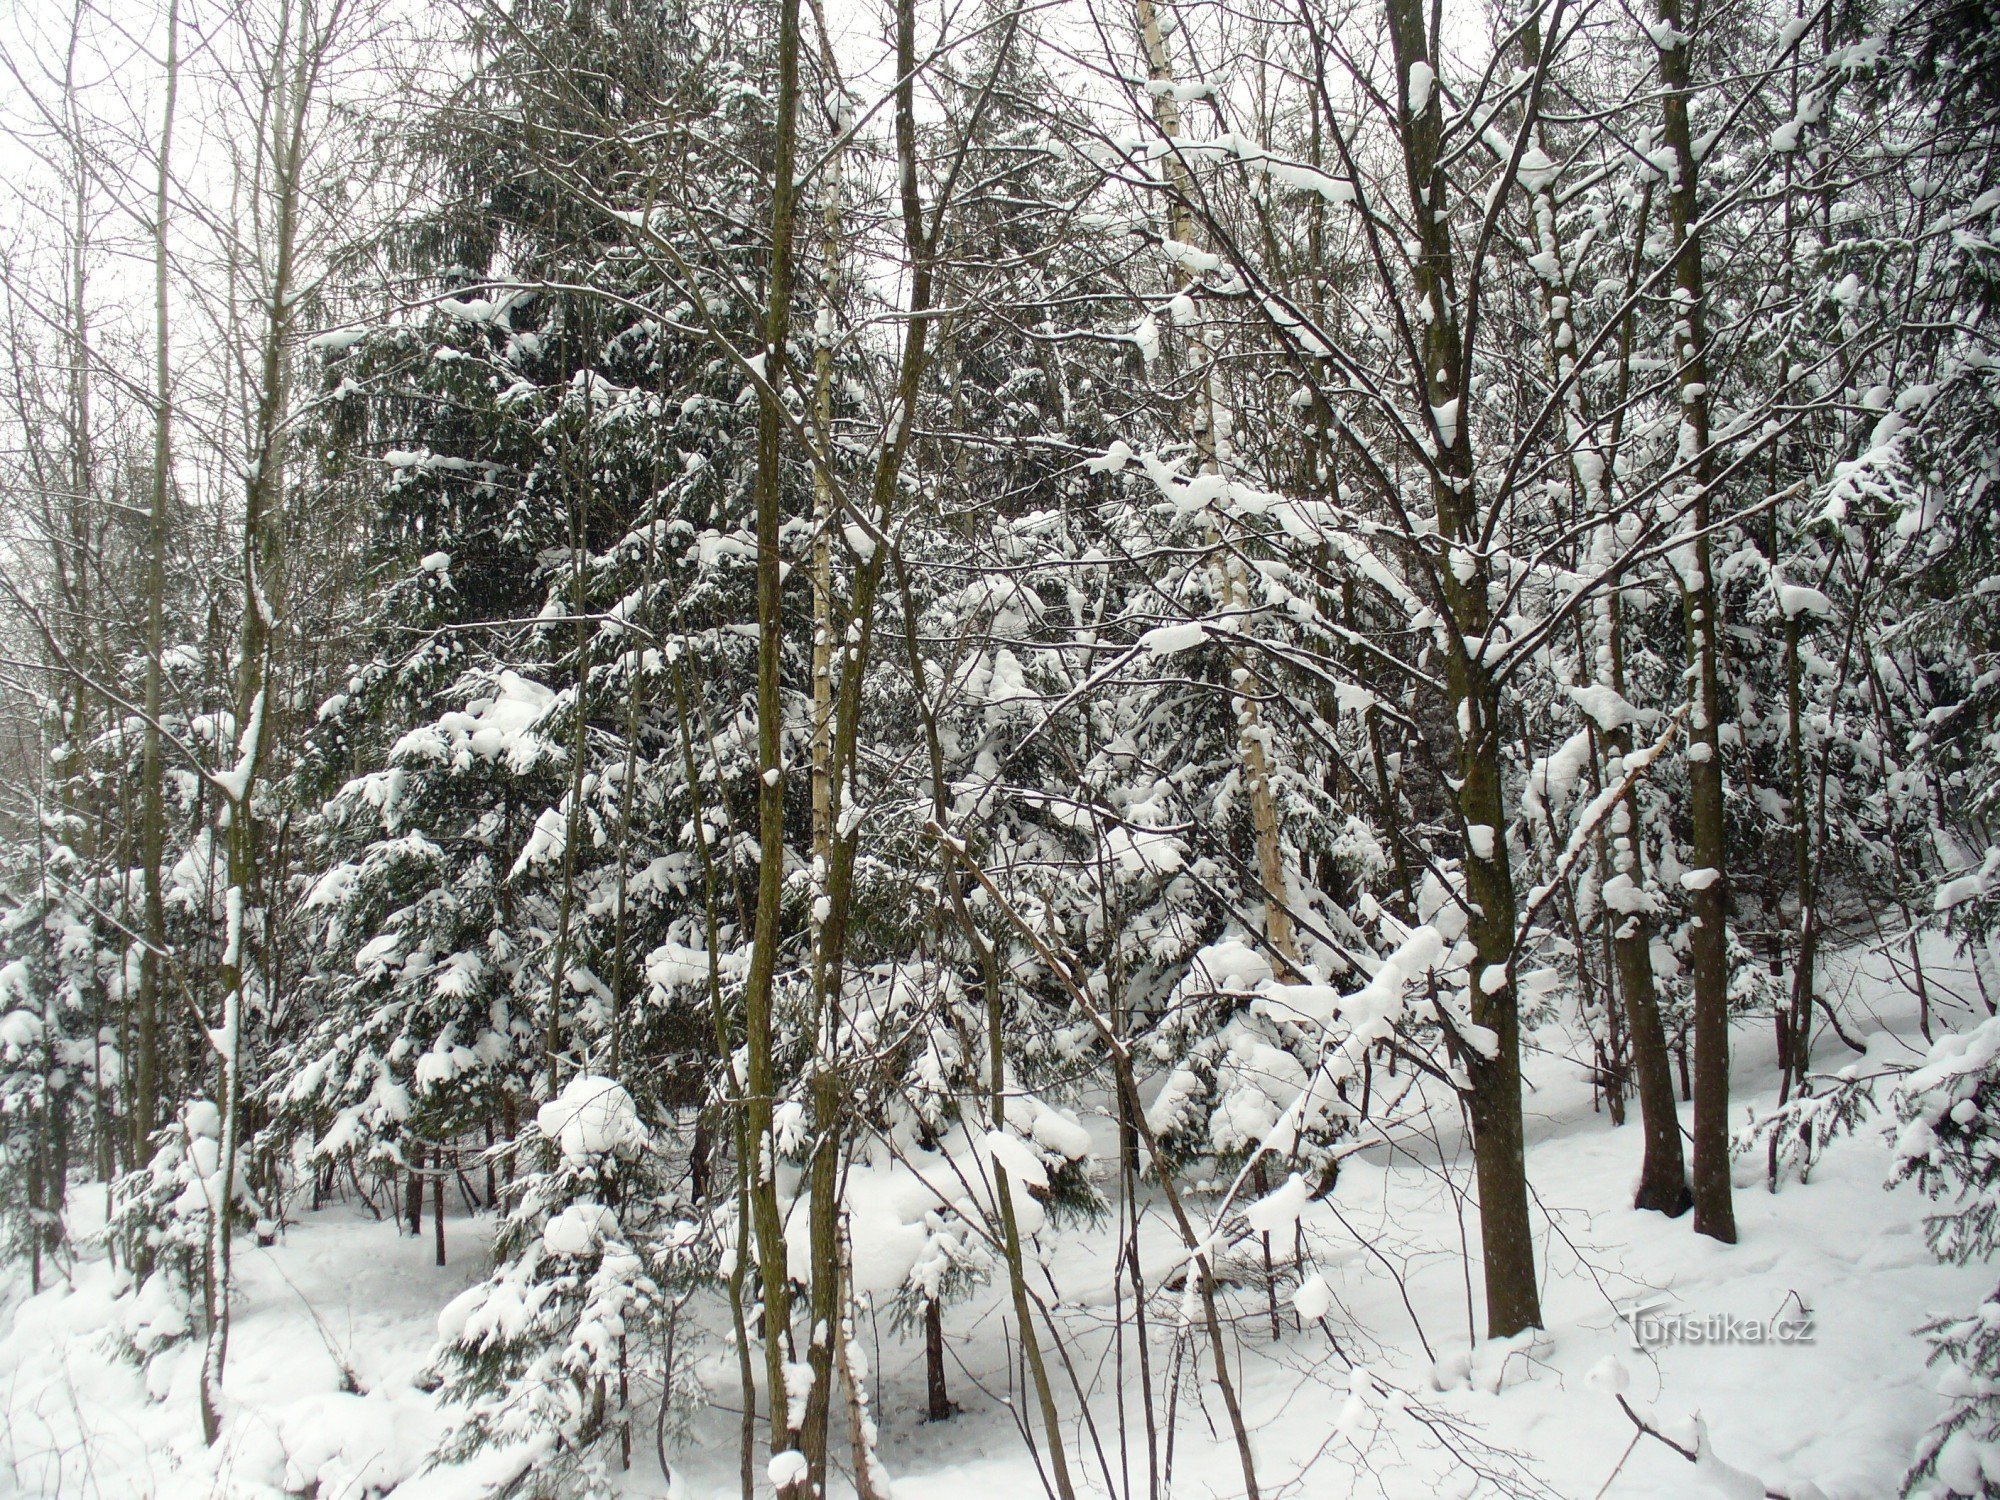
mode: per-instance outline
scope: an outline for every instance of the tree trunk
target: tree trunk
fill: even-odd
[[[1797,945],[1788,1012],[1782,1019],[1784,1043],[1781,1056],[1780,1105],[1806,1090],[1810,1065],[1811,1024],[1819,932],[1813,814],[1804,745],[1801,643],[1802,620],[1793,612],[1785,620],[1785,651],[1788,730],[1788,765],[1792,810],[1795,877],[1799,910]]]
[[[898,563],[903,602],[903,641],[929,760],[934,833],[943,843],[941,874],[955,920],[980,971],[986,1005],[989,1107],[994,1130],[1004,1129],[1006,1087],[1005,1078],[1003,969],[966,904],[963,883],[952,860],[958,851],[947,830],[946,777],[941,739],[935,715],[929,710],[925,663],[916,634],[916,614],[907,574]],[[1030,1312],[1021,1255],[1021,1244],[1005,1173],[994,1163],[1001,1247],[1007,1266],[1009,1289],[1019,1326],[1024,1363],[1033,1386],[1058,1500],[1075,1500],[1061,1424]],[[979,879],[976,867],[967,871]]]
[[[223,1000],[221,1026],[209,1035],[221,1066],[221,1132],[217,1186],[210,1212],[209,1331],[200,1380],[204,1436],[211,1445],[219,1435],[221,1388],[227,1355],[231,1274],[231,1211],[238,1160],[246,986],[251,976],[249,907],[260,889],[253,793],[267,750],[269,701],[284,593],[284,521],[291,332],[299,304],[295,277],[310,89],[331,50],[332,38],[301,18],[298,32],[281,37],[263,83],[270,131],[268,179],[255,187],[270,198],[270,261],[262,293],[258,379],[242,532],[242,611],[237,688],[238,762],[227,778],[222,810],[227,817],[226,932],[219,977]]]
[[[686,689],[677,661],[671,665],[670,681],[702,883],[703,936],[707,960],[710,1010],[716,1069],[725,1082],[720,1107],[728,1112],[736,1154],[736,1239],[726,1284],[742,1403],[738,1443],[740,1489],[745,1497],[754,1494],[757,1393],[745,1294],[751,1260],[754,1212],[749,1170],[757,1154],[733,1065],[734,1051],[719,964],[718,872],[709,844]],[[697,1127],[696,1154],[707,1160]]]
[[[746,1173],[764,1310],[762,1334],[770,1411],[770,1446],[774,1457],[796,1450],[801,1411],[794,1411],[787,1389],[786,1355],[791,1330],[786,1240],[775,1180],[773,1011],[784,881],[783,708],[780,679],[784,625],[781,600],[785,412],[782,397],[794,286],[795,177],[800,35],[799,0],[780,0],[778,15],[771,222],[755,478],[756,582],[758,637],[756,708],[758,756],[758,879],[750,963],[744,991],[747,1154],[739,1169]],[[803,1472],[779,1493],[801,1500],[811,1491]]]
[[[896,83],[893,92],[893,128],[902,246],[909,268],[909,295],[887,424],[877,445],[863,514],[855,518],[872,540],[855,565],[832,702],[826,785],[828,795],[824,908],[817,913],[811,967],[817,1042],[811,1089],[815,1135],[810,1172],[811,1315],[807,1357],[813,1376],[804,1415],[802,1444],[809,1487],[824,1492],[834,1359],[831,1334],[841,1315],[839,1191],[844,1172],[850,1112],[844,1063],[845,1031],[842,1009],[845,957],[851,919],[860,825],[847,817],[862,751],[863,686],[873,657],[879,588],[891,547],[889,531],[905,459],[910,449],[928,352],[934,280],[932,242],[945,205],[940,202],[926,230],[914,88],[918,65],[915,0],[898,0],[895,7]],[[997,37],[996,69],[1011,51],[1019,22],[1010,15]]]
[[[422,1170],[424,1159],[424,1151],[421,1144],[413,1139],[409,1147],[405,1197],[405,1212],[409,1226],[409,1231],[413,1238],[420,1237],[422,1228],[423,1192]]]
[[[937,1298],[928,1298],[925,1303],[924,1318],[927,1394],[926,1420],[934,1423],[949,1419],[956,1410],[948,1395],[944,1354],[941,1308]]]
[[[812,1267],[810,1364],[814,1377],[801,1427],[810,1483],[824,1493],[836,1359],[827,1337],[846,1317],[839,1194],[845,1141],[846,1090],[842,1080],[839,954],[828,952],[828,920],[834,902],[848,900],[847,881],[838,870],[835,825],[840,800],[836,777],[835,623],[833,593],[832,536],[837,520],[831,468],[835,455],[831,434],[834,338],[841,294],[843,147],[836,144],[827,166],[827,188],[822,213],[822,267],[811,398],[814,527],[810,574],[813,629],[811,653],[811,833],[813,897],[809,917],[818,1033],[814,1050],[814,1151],[809,1167],[811,1190],[808,1217]],[[834,88],[835,62],[823,23],[820,28],[821,63],[827,86]],[[855,1451],[856,1485],[867,1486],[864,1453]],[[836,100],[834,129],[840,129],[846,109]]]
[[[1238,763],[1250,812],[1257,874],[1265,899],[1264,934],[1273,966],[1281,980],[1295,979],[1299,957],[1276,803],[1270,783],[1271,739],[1263,720],[1264,687],[1255,662],[1247,650],[1231,650],[1232,710],[1238,727]],[[1186,414],[1201,474],[1222,474],[1227,467],[1225,405],[1216,358],[1199,323],[1189,338],[1190,361],[1198,375],[1198,391]],[[1140,41],[1147,60],[1149,81],[1162,86],[1153,92],[1154,117],[1163,137],[1178,140],[1182,130],[1174,64],[1153,0],[1137,0],[1136,11]],[[1220,531],[1212,526],[1210,540],[1218,606],[1232,616],[1248,610],[1249,596],[1239,560],[1224,545]],[[1187,202],[1190,186],[1179,156],[1169,155],[1168,233],[1181,244],[1199,244],[1200,235]],[[1176,265],[1176,289],[1185,290],[1193,281],[1184,267]]]
[[[1724,1242],[1735,1242],[1728,1131],[1729,1069],[1727,938],[1728,891],[1724,797],[1719,733],[1721,714],[1718,607],[1709,536],[1713,477],[1702,246],[1697,234],[1699,169],[1688,122],[1693,39],[1685,34],[1681,0],[1657,0],[1664,140],[1676,163],[1668,199],[1675,258],[1676,354],[1680,362],[1683,462],[1690,466],[1681,495],[1692,538],[1674,561],[1680,584],[1691,682],[1687,761],[1695,873],[1703,882],[1692,894],[1694,1120],[1692,1178],[1695,1230]]]
[[[1678,1217],[1692,1206],[1666,1037],[1659,1006],[1651,955],[1654,933],[1647,905],[1638,902],[1614,927],[1613,952],[1625,1012],[1633,1073],[1641,1110],[1644,1155],[1633,1206]],[[1635,894],[1643,894],[1644,872],[1639,802],[1635,791],[1628,791],[1610,816],[1612,859],[1616,873],[1626,878]],[[1624,649],[1621,605],[1614,592],[1604,605],[1606,643],[1610,654],[1612,686],[1622,695],[1624,688]],[[1632,750],[1630,727],[1622,724],[1606,734],[1611,753],[1609,774],[1622,776],[1624,759]]]
[[[1432,500],[1438,535],[1452,551],[1450,565],[1435,570],[1449,631],[1444,658],[1447,693],[1457,727],[1457,807],[1464,831],[1464,867],[1472,937],[1471,1020],[1488,1035],[1457,1047],[1469,1079],[1486,1291],[1488,1337],[1502,1338],[1541,1324],[1525,1165],[1514,947],[1517,907],[1505,830],[1501,696],[1476,648],[1489,632],[1491,565],[1481,538],[1465,394],[1466,353],[1459,328],[1452,246],[1443,211],[1449,182],[1441,159],[1441,91],[1427,87],[1420,111],[1411,109],[1411,68],[1431,63],[1421,0],[1385,0],[1401,104],[1408,183],[1419,229],[1414,288],[1425,309],[1419,354],[1436,457],[1432,465]]]
[[[166,559],[171,537],[172,460],[167,227],[170,203],[172,142],[178,90],[178,0],[168,0],[165,89],[154,201],[154,426],[146,572],[146,654],[140,833],[144,932],[134,1029],[133,1079],[130,1106],[133,1165],[147,1161],[151,1134],[157,1122],[159,1000],[167,935],[161,873],[165,844],[162,749],[159,719],[163,706]],[[151,1257],[145,1246],[128,1247],[139,1270],[149,1269]]]

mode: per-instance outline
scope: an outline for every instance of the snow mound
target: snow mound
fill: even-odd
[[[628,1155],[643,1145],[647,1136],[630,1095],[615,1080],[584,1074],[572,1080],[558,1097],[538,1109],[536,1119],[539,1130],[557,1145],[567,1163],[583,1167],[605,1154]]]

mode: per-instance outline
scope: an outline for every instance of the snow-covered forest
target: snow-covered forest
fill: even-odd
[[[2000,3],[1944,0],[15,0],[0,30],[0,1494],[74,1496],[1140,1498],[2000,1495],[2000,195]]]

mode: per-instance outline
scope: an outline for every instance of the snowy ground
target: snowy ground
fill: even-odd
[[[1607,1358],[1621,1363],[1633,1406],[1686,1440],[1699,1413],[1719,1459],[1784,1493],[1864,1500],[1889,1496],[1938,1403],[1913,1328],[1935,1313],[1971,1308],[1993,1285],[1992,1269],[1938,1266],[1921,1236],[1925,1202],[1908,1188],[1885,1192],[1890,1153],[1879,1118],[1828,1151],[1808,1182],[1767,1194],[1758,1161],[1740,1164],[1735,1248],[1625,1207],[1641,1144],[1636,1126],[1611,1130],[1558,1036],[1544,1034],[1529,1068],[1530,1177],[1542,1211],[1545,1338],[1520,1350],[1470,1344],[1479,1291],[1459,1247],[1478,1243],[1462,1168],[1440,1170],[1459,1144],[1445,1115],[1435,1144],[1351,1159],[1330,1202],[1307,1211],[1307,1243],[1336,1299],[1323,1325],[1270,1340],[1260,1294],[1243,1294],[1242,1386],[1266,1496],[1433,1496],[1498,1492],[1478,1474],[1511,1476],[1525,1491],[1577,1497],[1728,1495],[1729,1479],[1643,1439],[1604,1387]],[[305,1217],[276,1248],[240,1250],[241,1296],[229,1367],[230,1419],[216,1455],[199,1445],[194,1353],[165,1356],[147,1375],[106,1355],[100,1334],[112,1316],[110,1275],[97,1263],[34,1299],[14,1284],[0,1347],[0,1493],[94,1497],[314,1494],[321,1500],[358,1500],[392,1490],[404,1500],[478,1493],[463,1475],[419,1474],[443,1424],[416,1382],[432,1345],[437,1309],[484,1272],[478,1224],[448,1220],[451,1264],[437,1269],[430,1244],[344,1205]],[[861,1335],[878,1364],[882,1452],[901,1500],[1013,1499],[1042,1493],[1011,1414],[1003,1309],[989,1296],[948,1314],[956,1420],[924,1425],[922,1347],[882,1325]],[[1121,1496],[1118,1377],[1106,1230],[1065,1235],[1042,1288],[1060,1299],[1076,1381],[1090,1392],[1095,1434],[1078,1424],[1069,1447],[1080,1484]],[[1882,956],[1857,947],[1829,960],[1851,1032],[1869,1042],[1865,1060],[1824,1037],[1820,1066],[1908,1064],[1920,1056],[1913,1004]],[[625,1488],[635,1496],[736,1494],[733,1359],[705,1366],[718,1408],[669,1453],[677,1475],[670,1487],[643,1441]],[[1622,1311],[1640,1302],[1693,1315],[1763,1321],[1804,1304],[1814,1315],[1812,1343],[1635,1349]],[[1241,1494],[1238,1463],[1211,1386],[1207,1411],[1183,1404],[1176,1438],[1175,1497]],[[1739,1110],[1771,1100],[1769,1028],[1738,1032],[1735,1077]],[[1939,944],[1925,949],[1933,986],[1973,992],[1965,968]],[[1125,1405],[1133,1494],[1145,1496],[1143,1419],[1134,1396]],[[1153,1266],[1169,1262],[1173,1241],[1160,1221],[1145,1248]]]

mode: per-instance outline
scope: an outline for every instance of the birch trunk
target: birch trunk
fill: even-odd
[[[1260,707],[1266,690],[1249,652],[1231,650],[1232,708],[1237,723],[1239,767],[1250,812],[1258,877],[1265,897],[1264,934],[1279,979],[1296,978],[1299,957],[1276,805],[1271,786],[1271,738]],[[1198,320],[1189,338],[1189,358],[1197,379],[1196,394],[1187,419],[1202,474],[1226,472],[1229,417],[1213,352]],[[1178,101],[1170,86],[1177,81],[1173,61],[1153,0],[1136,0],[1137,24],[1151,82],[1165,86],[1153,94],[1156,124],[1169,143],[1179,141],[1184,129]],[[1218,604],[1227,615],[1238,616],[1249,607],[1249,593],[1240,562],[1226,545],[1219,517],[1211,513],[1209,535]],[[1199,240],[1190,205],[1192,183],[1179,155],[1168,155],[1168,234],[1180,244],[1198,245]],[[1184,267],[1176,266],[1176,290],[1185,291],[1194,281]]]

